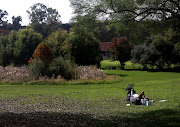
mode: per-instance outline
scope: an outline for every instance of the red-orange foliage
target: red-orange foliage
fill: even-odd
[[[33,62],[33,58],[35,59],[45,61],[43,62],[51,63],[53,61],[54,57],[54,56],[51,49],[48,47],[46,43],[40,43],[35,50],[33,54],[33,56],[34,57],[29,59],[31,60],[27,61],[32,64]]]

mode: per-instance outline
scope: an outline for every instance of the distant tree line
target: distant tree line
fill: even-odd
[[[112,0],[106,0],[99,2],[96,0],[84,0],[80,1],[76,0],[71,0],[71,4],[74,9],[75,16],[74,17],[71,24],[62,24],[60,20],[60,15],[57,10],[40,3],[34,4],[27,12],[29,16],[30,22],[29,26],[22,27],[20,23],[22,20],[21,16],[16,17],[12,17],[13,24],[9,24],[6,18],[8,14],[6,11],[0,10],[0,65],[5,66],[10,65],[17,66],[25,64],[28,64],[28,60],[32,59],[37,59],[33,55],[37,46],[43,42],[50,48],[54,56],[56,62],[54,66],[59,66],[56,64],[66,67],[58,60],[61,60],[68,65],[69,61],[78,65],[95,65],[100,66],[101,58],[101,50],[98,42],[108,42],[112,40],[113,44],[110,51],[114,59],[119,60],[123,70],[125,62],[131,59],[135,63],[143,64],[144,68],[157,66],[160,69],[164,67],[171,67],[172,64],[178,67],[180,63],[179,59],[180,45],[179,38],[180,33],[179,28],[180,24],[179,17],[179,2],[171,0],[162,0],[158,1],[142,0],[131,1],[127,0],[120,1]],[[35,68],[41,66],[33,66]]]
[[[143,68],[147,68],[148,66],[152,68],[155,66],[159,69],[163,69],[164,67],[169,68],[173,67],[172,66],[172,63],[175,67],[179,67],[180,65],[180,35],[178,32],[174,31],[170,28],[169,29],[169,30],[161,34],[158,34],[147,40],[147,42],[139,46],[138,46],[133,50],[132,51],[132,62],[141,64],[145,67]]]
[[[27,11],[29,15],[30,25],[23,29],[20,23],[23,19],[20,17],[13,17],[13,23],[16,27],[15,26],[13,30],[8,27],[8,21],[6,20],[7,12],[5,11],[1,11],[2,16],[1,17],[1,27],[2,33],[0,33],[0,66],[20,66],[26,64],[31,63],[32,68],[37,68],[34,70],[38,70],[37,67],[41,70],[45,70],[47,69],[54,70],[58,70],[59,66],[62,66],[67,69],[69,67],[65,67],[65,65],[70,65],[73,69],[73,63],[79,65],[95,65],[100,66],[100,61],[101,61],[99,41],[92,33],[85,29],[81,29],[76,23],[71,25],[72,24],[62,24],[60,20],[59,21],[60,16],[57,10],[50,8],[43,4],[37,3],[30,7],[30,10]],[[54,56],[54,60],[50,62],[50,63],[43,59],[41,59],[45,57],[36,57],[42,54],[45,50],[41,50],[41,48],[46,47],[45,44],[49,48]],[[50,64],[57,68],[53,69],[48,68]],[[43,41],[44,46],[38,46],[42,44]],[[41,71],[38,74],[42,75]],[[62,59],[62,62],[58,61]],[[47,74],[44,71],[43,74]],[[37,62],[40,60],[42,62]],[[53,61],[56,61],[55,64]],[[40,48],[40,50],[36,50]],[[52,72],[50,75],[52,76]]]

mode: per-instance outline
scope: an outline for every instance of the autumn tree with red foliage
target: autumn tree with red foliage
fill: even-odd
[[[33,58],[36,59],[39,60],[41,60],[47,63],[51,63],[53,61],[54,57],[54,56],[51,50],[47,45],[46,43],[40,43],[35,50],[33,54],[33,57],[29,61],[29,63],[33,63],[33,59]]]
[[[133,49],[133,45],[132,45],[129,43],[127,38],[125,37],[123,37],[119,38],[117,37],[112,39],[112,43],[110,47],[109,52],[110,52],[113,59],[113,60],[117,60],[120,61],[121,67],[121,69],[124,69],[125,63],[126,62],[131,59],[131,50]]]

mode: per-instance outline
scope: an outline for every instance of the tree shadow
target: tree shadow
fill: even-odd
[[[35,112],[31,113],[0,113],[0,126],[13,127],[17,127],[21,126],[26,127],[88,127],[105,126],[110,125],[111,127],[111,121],[106,121],[95,119],[89,114],[81,114],[65,113],[47,112]]]
[[[136,114],[130,113],[129,112],[128,116],[123,118],[123,121],[119,121],[119,119],[118,117],[114,117],[114,124],[115,122],[117,127],[122,126],[124,125],[130,127],[179,127],[180,125],[180,111],[169,109],[161,109],[159,110],[152,111],[141,113]]]
[[[24,113],[0,113],[0,126],[8,126],[12,127],[16,126],[31,127],[58,127],[56,126],[65,127],[138,127],[145,127],[143,126],[150,127],[179,127],[180,123],[179,111],[175,110],[167,109],[160,109],[162,110],[151,111],[143,113],[135,114],[125,112],[126,116],[116,115],[118,116],[111,116],[107,118],[94,118],[92,115],[88,114],[83,114],[79,113],[75,114],[71,113],[66,113],[46,112]]]
[[[173,72],[180,73],[180,70],[179,69],[171,68],[169,69],[124,69],[124,71],[142,71],[155,72]]]

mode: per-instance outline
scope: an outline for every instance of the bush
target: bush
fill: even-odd
[[[76,74],[77,65],[73,62],[70,60],[66,60],[62,57],[59,57],[57,58],[51,63],[49,69],[50,67],[50,70],[51,74],[55,76],[56,77],[60,75],[61,76],[65,79],[69,80],[71,79],[75,79],[76,77],[75,73]]]
[[[56,77],[60,76],[67,80],[74,79],[76,78],[76,72],[77,68],[76,64],[75,64],[70,60],[66,60],[62,57],[57,57],[59,58],[54,59],[52,63],[48,63],[42,60],[40,60],[34,59],[32,64],[30,64],[30,69],[35,78],[38,79],[41,77],[54,78],[58,78]]]
[[[47,77],[51,77],[51,73],[49,71],[49,64],[41,60],[34,59],[33,62],[33,64],[30,64],[30,69],[32,74],[35,79],[39,79],[41,77],[45,77],[43,76]]]
[[[53,61],[54,57],[54,56],[51,50],[47,45],[46,43],[40,43],[36,49],[35,50],[33,54],[33,58],[32,57],[29,61],[29,63],[33,63],[33,59],[39,60],[42,60],[43,62],[50,63]]]

